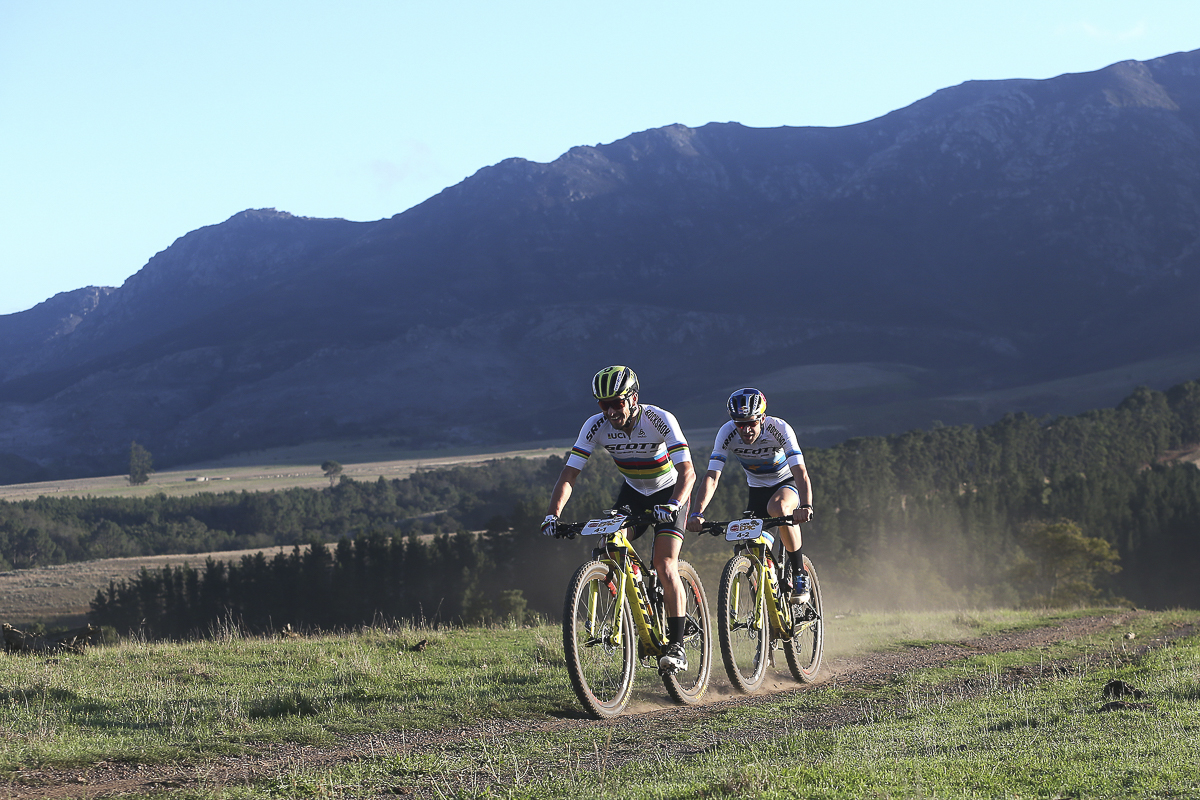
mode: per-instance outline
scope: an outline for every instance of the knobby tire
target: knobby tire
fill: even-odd
[[[727,563],[720,582],[718,598],[718,629],[723,662],[731,684],[739,691],[749,694],[758,690],[763,682],[768,661],[769,623],[765,606],[765,592],[760,591],[758,567],[745,554],[738,554]]]
[[[711,671],[713,642],[711,614],[703,587],[697,572],[687,561],[679,561],[677,566],[685,599],[685,629],[684,648],[688,662],[688,669],[674,673],[663,673],[662,678],[669,695],[680,704],[698,704],[707,689]]]
[[[815,681],[821,665],[823,651],[824,631],[822,602],[818,578],[811,562],[806,555],[802,560],[809,575],[811,599],[804,607],[793,607],[793,625],[796,632],[793,637],[784,641],[784,650],[789,669],[796,680],[803,683],[811,683]],[[811,621],[811,625],[804,627],[806,621]]]
[[[627,598],[618,611],[615,594],[610,588],[610,572],[612,586],[624,576],[598,561],[590,561],[578,568],[570,583],[565,601],[563,624],[564,653],[571,682],[578,698],[586,710],[597,719],[613,717],[622,713],[631,697],[634,680],[637,636]],[[611,632],[620,618],[622,637],[619,646],[607,645],[604,640]],[[588,630],[590,590],[594,585],[597,589],[593,630]]]

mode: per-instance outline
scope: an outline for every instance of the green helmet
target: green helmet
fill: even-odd
[[[622,397],[639,391],[639,383],[636,374],[628,366],[616,365],[603,369],[596,374],[593,380],[593,394],[597,400],[607,400]]]

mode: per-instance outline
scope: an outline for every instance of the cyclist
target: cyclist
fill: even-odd
[[[802,604],[810,600],[808,574],[803,565],[800,524],[813,518],[812,489],[803,456],[792,427],[779,417],[766,416],[766,399],[762,392],[753,388],[743,388],[733,393],[728,400],[728,409],[731,419],[718,431],[706,475],[698,490],[698,498],[686,524],[688,530],[699,532],[704,521],[703,513],[715,491],[730,454],[742,464],[749,486],[747,510],[759,518],[792,516],[794,524],[779,526],[780,537],[794,575],[792,590],[794,598]]]
[[[695,479],[688,444],[674,416],[660,407],[639,403],[639,382],[632,368],[616,364],[601,370],[593,378],[593,393],[602,411],[586,421],[553,490],[547,514],[541,528],[543,535],[556,536],[558,519],[573,490],[574,482],[598,445],[609,451],[624,480],[613,507],[628,506],[634,515],[641,514],[654,517],[653,565],[663,586],[669,647],[658,663],[661,670],[680,671],[689,668],[683,645],[685,626],[685,599],[677,568],[689,498]],[[640,537],[648,526],[642,526],[630,535],[630,540]]]

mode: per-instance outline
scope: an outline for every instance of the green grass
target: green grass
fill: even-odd
[[[0,658],[0,712],[4,719],[4,735],[0,737],[0,771],[32,766],[85,764],[103,760],[155,762],[237,752],[268,742],[332,743],[340,736],[401,728],[435,730],[487,718],[525,717],[575,711],[555,629],[485,629],[433,631],[402,627],[320,638],[263,639],[228,636],[223,641],[174,644],[129,643],[47,658],[16,656]],[[411,648],[422,639],[429,644],[419,652]]]
[[[252,639],[230,634],[220,641],[177,644],[126,643],[73,656],[0,658],[0,771],[89,764],[102,761],[197,762],[285,741],[328,746],[349,735],[400,730],[430,737],[461,727],[474,732],[436,749],[370,753],[328,767],[292,764],[246,786],[225,785],[167,792],[171,797],[348,797],[416,791],[426,796],[539,798],[608,796],[658,798],[761,797],[1200,797],[1195,741],[1200,737],[1200,640],[1193,636],[1138,656],[1134,650],[1174,626],[1198,621],[1195,611],[1140,615],[1132,626],[1042,648],[966,657],[943,667],[897,674],[879,686],[840,686],[834,681],[813,691],[778,694],[765,703],[721,706],[698,718],[675,716],[653,676],[641,670],[644,695],[668,710],[635,727],[582,722],[565,673],[557,626],[430,631],[408,627],[374,628],[347,635],[292,639]],[[859,615],[830,620],[830,656],[935,644],[1044,625],[1062,614],[998,611]],[[1102,685],[1115,676],[1146,690],[1152,709],[1099,714]],[[833,707],[854,711],[844,723],[809,728],[805,722]]]
[[[655,759],[652,741],[644,743],[649,757],[632,765],[602,771],[595,766],[612,743],[611,733],[541,736],[489,746],[483,743],[451,747],[438,757],[379,759],[317,774],[299,771],[283,782],[289,792],[351,796],[365,786],[403,791],[408,786],[432,787],[441,796],[534,798],[611,796],[645,798],[766,797],[770,798],[953,797],[1188,797],[1200,794],[1200,769],[1196,765],[1194,741],[1200,720],[1195,673],[1200,664],[1200,652],[1194,643],[1148,658],[1131,668],[1151,692],[1162,698],[1155,712],[1096,713],[1099,685],[1120,671],[1071,676],[1034,687],[1019,686],[965,699],[932,695],[894,708],[870,711],[863,723],[823,730],[782,727],[763,742],[721,742],[722,728],[676,729],[674,738],[702,742],[691,755]],[[801,715],[805,704],[788,698],[781,703]]]

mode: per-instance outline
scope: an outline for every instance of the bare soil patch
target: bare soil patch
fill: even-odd
[[[176,555],[165,555],[106,559],[29,569],[0,572],[0,621],[19,626],[34,622],[75,627],[85,623],[89,605],[99,590],[107,588],[110,581],[131,580],[144,568],[152,571],[187,563],[197,568],[202,567],[209,556],[218,561],[238,561],[243,556],[262,552],[270,559],[279,551],[291,551],[291,547],[269,547],[248,550]]]
[[[1200,468],[1200,443],[1192,443],[1175,450],[1170,450],[1166,451],[1159,456],[1158,461],[1162,463],[1190,463]]]
[[[279,553],[291,553],[295,546],[287,545],[240,550],[103,559],[28,569],[0,572],[0,622],[19,627],[34,622],[71,628],[85,624],[91,601],[112,582],[134,579],[144,568],[151,571],[188,564],[199,570],[210,557],[215,561],[238,562],[245,556],[263,553],[269,561]],[[428,541],[435,538],[437,534],[422,534],[417,539]],[[337,543],[328,543],[327,547],[334,551]],[[483,531],[473,531],[477,536]]]
[[[723,709],[752,706],[765,710],[779,709],[772,721],[760,720],[740,731],[722,730],[719,741],[754,741],[779,735],[779,731],[836,727],[854,723],[864,717],[863,705],[859,697],[804,713],[779,708],[779,695],[821,691],[826,686],[867,689],[888,683],[904,672],[944,665],[975,655],[1027,649],[1112,630],[1140,614],[1132,611],[1114,615],[1073,619],[1049,627],[991,635],[975,639],[839,659],[829,664],[823,683],[748,697],[725,695],[707,704],[693,707],[659,706],[602,722],[579,716],[542,720],[494,720],[480,726],[438,732],[402,730],[345,739],[331,747],[290,745],[272,746],[247,754],[198,763],[156,765],[103,763],[81,768],[21,771],[0,789],[0,798],[87,798],[217,788],[247,784],[280,775],[302,764],[307,768],[329,768],[370,757],[409,753],[437,753],[447,746],[476,740],[488,745],[533,732],[564,732],[592,728],[614,730],[610,745],[592,768],[605,769],[642,760],[688,757],[720,743],[715,738],[680,741],[674,735],[683,724],[696,723]],[[1071,670],[1087,669],[1088,664],[1046,662],[1040,665],[1005,672],[999,679],[1009,685],[1047,679]],[[996,689],[992,683],[964,681],[938,690],[966,698]],[[418,783],[388,787],[386,796],[434,796],[435,787]],[[1196,633],[1194,624],[1139,646],[1130,656],[1166,645],[1172,639]]]

